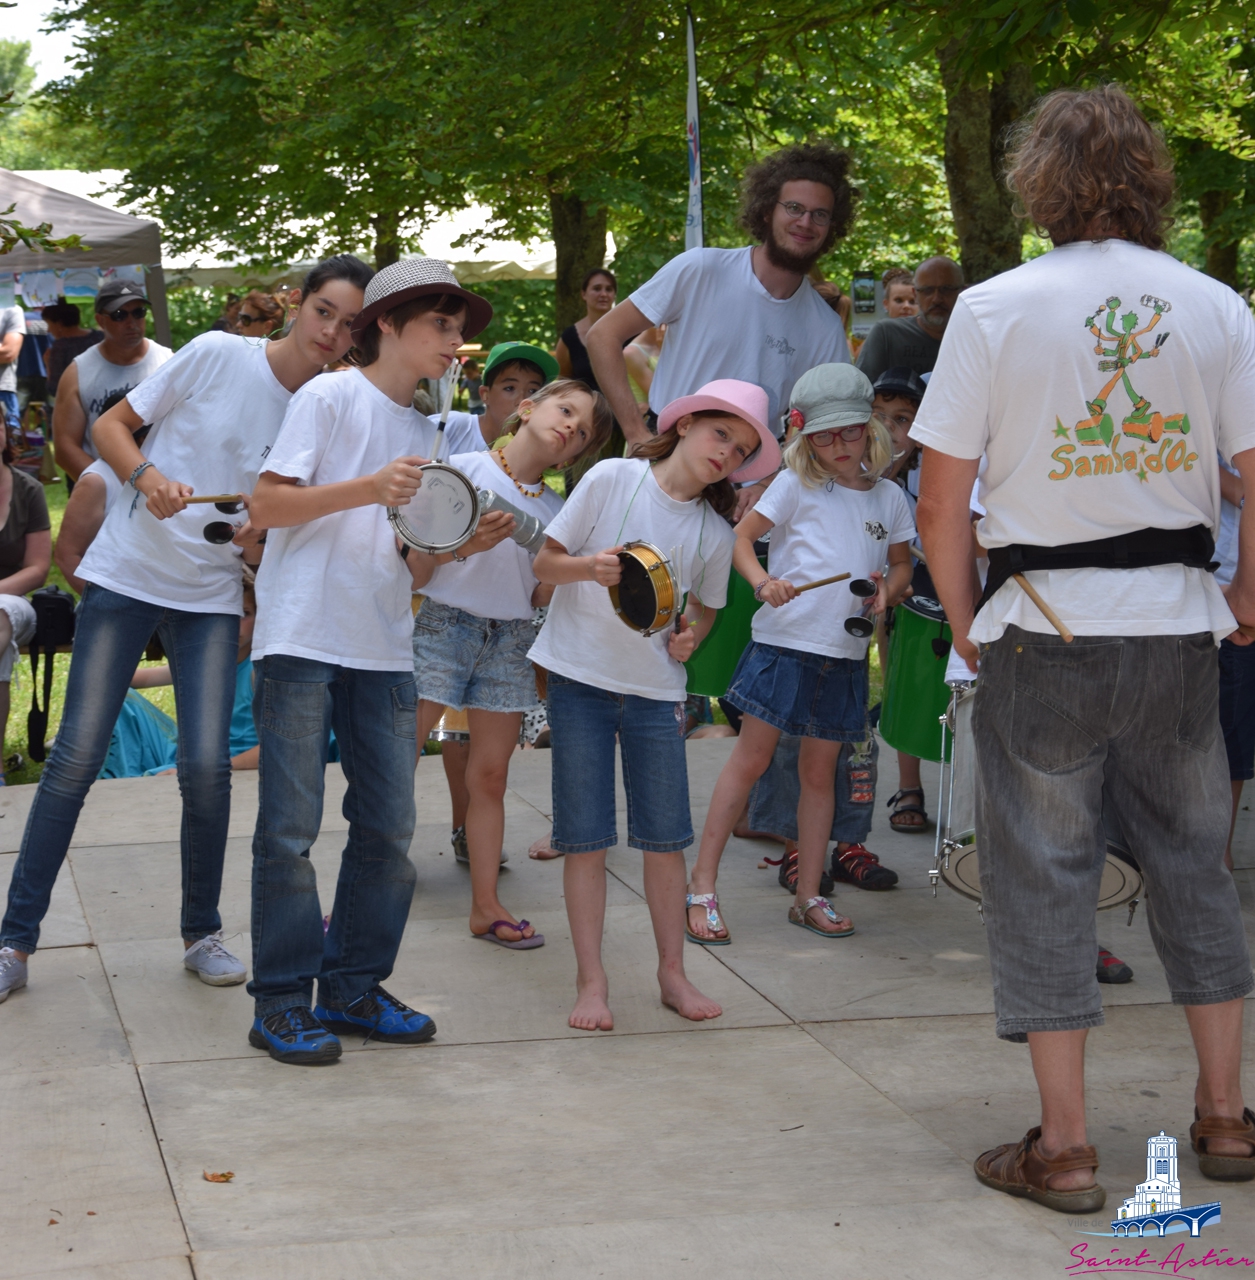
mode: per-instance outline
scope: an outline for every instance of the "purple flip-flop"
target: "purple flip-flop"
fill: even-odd
[[[472,936],[481,940],[489,941],[508,949],[519,950],[534,949],[544,945],[544,935],[536,933],[529,937],[511,941],[502,939],[496,935],[497,928],[502,927],[520,931],[530,926],[530,921],[522,920],[516,923],[506,920],[499,920],[492,923],[486,933]]]

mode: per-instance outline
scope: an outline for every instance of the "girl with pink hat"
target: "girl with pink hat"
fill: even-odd
[[[556,586],[548,616],[529,657],[547,672],[553,764],[553,850],[564,855],[564,890],[577,964],[577,999],[568,1023],[582,1030],[613,1028],[601,948],[606,896],[605,852],[617,844],[614,754],[618,739],[627,798],[627,844],[645,854],[644,882],[659,954],[662,1002],[693,1021],[717,1017],[723,1010],[686,979],[683,963],[686,871],[683,850],[693,842],[685,753],[686,661],[708,632],[725,600],[735,538],[727,521],[736,505],[733,484],[763,478],[779,467],[780,450],[766,423],[769,399],[761,387],[722,379],[670,404],[659,417],[657,438],[636,448],[628,459],[608,459],[591,468],[548,529],[548,541],[533,564],[537,579]],[[675,548],[680,592],[688,601],[680,626],[645,635],[617,617],[607,589],[621,582],[623,545],[646,541],[666,553]]]

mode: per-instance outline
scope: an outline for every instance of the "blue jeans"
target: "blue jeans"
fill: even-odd
[[[851,844],[864,842],[871,830],[878,773],[878,744],[873,733],[865,744],[848,744],[843,746],[834,779],[835,805],[829,840]],[[798,762],[801,739],[781,735],[768,769],[754,785],[749,798],[748,822],[751,829],[773,833],[795,841],[798,835],[797,814],[800,797]]]
[[[33,952],[54,883],[73,835],[84,799],[100,771],[131,679],[150,638],[156,631],[169,658],[178,713],[177,771],[183,803],[181,835],[182,879],[181,932],[188,943],[221,929],[218,907],[230,809],[231,772],[228,744],[240,620],[236,615],[195,613],[149,604],[89,583],[80,606],[62,721],[32,805],[9,890],[7,911],[0,929],[0,945]]]
[[[267,655],[257,665],[253,706],[260,740],[259,811],[253,844],[252,911],[253,980],[248,984],[259,1018],[286,1008],[311,1005],[315,976],[319,983],[319,1003],[331,1009],[344,1009],[391,974],[412,901],[417,872],[408,855],[416,818],[414,787],[417,700],[412,672],[359,670],[288,655]],[[349,824],[328,932],[324,935],[315,869],[308,855],[321,827],[328,734],[333,727],[348,788],[341,809]]]
[[[20,425],[20,417],[17,390],[11,391],[0,391],[0,419],[7,433],[17,431]]]
[[[686,760],[684,702],[670,702],[611,692],[552,673],[548,677],[548,716],[552,739],[553,848],[560,853],[573,854],[609,849],[617,843],[614,758],[616,737],[620,746],[627,811],[629,846],[648,852],[676,852],[693,843]]]

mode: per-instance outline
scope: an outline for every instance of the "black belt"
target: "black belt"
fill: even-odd
[[[984,590],[977,606],[977,612],[1007,580],[1016,574],[1036,570],[1057,570],[1094,567],[1128,569],[1170,564],[1180,564],[1213,572],[1220,566],[1214,561],[1215,545],[1211,531],[1203,524],[1184,529],[1174,530],[1147,528],[1114,537],[1051,547],[1017,544],[991,549],[988,554],[989,571]]]

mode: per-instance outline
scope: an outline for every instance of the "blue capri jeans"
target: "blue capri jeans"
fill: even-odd
[[[229,732],[234,700],[240,617],[233,614],[197,613],[153,605],[89,583],[80,606],[61,726],[38,786],[11,881],[0,944],[27,952],[35,950],[53,886],[73,835],[86,794],[99,774],[132,676],[154,631],[160,638],[170,663],[178,715],[177,773],[183,804],[181,835],[182,881],[181,933],[188,944],[222,928],[218,908],[230,808]]]
[[[614,756],[618,737],[627,804],[628,846],[647,852],[677,852],[693,844],[685,748],[685,703],[661,701],[607,691],[550,672],[548,678],[548,716],[552,739],[553,849],[567,855],[608,849],[617,844]]]

